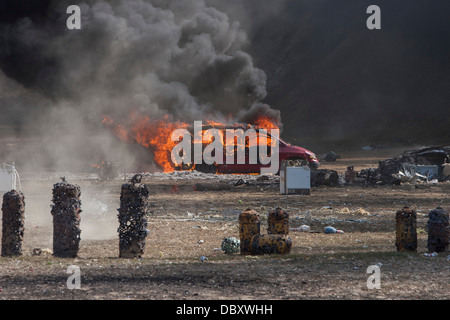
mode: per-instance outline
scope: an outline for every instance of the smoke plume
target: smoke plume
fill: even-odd
[[[206,118],[219,120],[228,119],[251,122],[254,115],[263,112],[279,122],[279,112],[262,102],[266,95],[266,74],[254,65],[252,57],[246,52],[247,36],[238,21],[232,21],[225,13],[210,6],[203,0],[140,0],[104,1],[86,0],[81,2],[47,0],[3,2],[0,6],[0,64],[2,80],[18,88],[14,99],[2,103],[10,116],[21,128],[33,127],[40,139],[39,150],[55,156],[52,165],[65,167],[73,160],[94,150],[111,155],[123,152],[105,134],[100,132],[102,118],[105,114],[117,119],[124,118],[132,109],[155,119],[169,115],[170,120],[194,121]],[[67,6],[77,4],[81,9],[81,30],[70,30],[66,28]]]

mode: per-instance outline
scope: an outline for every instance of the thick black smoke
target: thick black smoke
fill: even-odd
[[[80,149],[87,153],[86,141],[101,124],[103,114],[118,119],[126,118],[132,110],[156,119],[169,115],[169,119],[189,122],[206,119],[252,122],[259,111],[280,122],[280,113],[262,102],[266,95],[266,74],[254,65],[252,57],[245,50],[248,46],[247,35],[238,22],[201,0],[127,0],[115,1],[87,0],[76,2],[65,0],[27,1],[2,1],[0,11],[0,78],[17,88],[16,99],[3,100],[3,108],[9,116],[3,122],[13,122],[23,127],[34,126],[42,138],[45,152],[54,155],[58,163],[64,154],[71,160]],[[68,6],[74,4],[81,8],[81,30],[69,30],[66,26]],[[98,146],[92,148],[111,154],[111,144],[102,137]]]
[[[217,117],[240,114],[266,97],[266,77],[264,72],[253,65],[252,57],[243,50],[247,40],[245,33],[237,22],[230,21],[226,14],[206,5],[203,0],[181,0],[163,1],[125,0],[114,2],[88,0],[78,3],[82,11],[82,30],[68,30],[65,23],[68,16],[65,9],[74,2],[64,1],[16,1],[3,4],[0,28],[0,67],[4,74],[28,88],[36,90],[56,102],[65,101],[76,102],[81,109],[85,104],[93,112],[115,113],[126,112],[131,107],[138,107],[155,116],[168,113],[176,119],[191,120],[201,119],[206,115]]]

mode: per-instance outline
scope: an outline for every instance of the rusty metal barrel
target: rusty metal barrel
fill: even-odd
[[[414,252],[417,251],[417,216],[415,210],[411,209],[408,207],[404,207],[396,212],[396,243],[397,251],[410,251]]]
[[[286,235],[289,234],[289,215],[287,212],[280,208],[276,208],[275,210],[269,212],[267,221],[268,223],[268,234],[282,234]]]
[[[77,257],[79,249],[80,237],[81,232],[80,225],[81,202],[80,198],[81,194],[81,190],[78,185],[66,183],[63,179],[63,182],[54,184],[51,211],[53,218],[53,256],[72,258]]]
[[[292,242],[290,238],[286,235],[276,234],[266,234],[264,235],[257,235],[252,238],[252,250],[253,254],[257,255],[272,254],[290,254],[292,247]]]
[[[260,218],[259,213],[252,209],[246,209],[240,213],[239,218],[239,225],[240,247],[240,251],[241,255],[248,255],[253,254],[252,247],[252,238],[255,236],[260,234]]]
[[[20,256],[22,253],[22,245],[24,233],[24,220],[25,204],[23,192],[13,190],[4,194],[2,208],[2,243],[1,256]]]
[[[430,211],[428,215],[429,219],[427,223],[428,231],[428,240],[427,247],[430,252],[444,252],[448,251],[450,230],[449,223],[449,215],[442,207],[438,207],[435,209]]]
[[[140,258],[144,253],[146,238],[148,233],[147,226],[147,208],[149,192],[147,187],[145,184],[141,184],[139,179],[139,182],[132,182],[123,184],[121,189],[120,206],[118,215],[119,225],[118,231],[119,233],[119,257],[124,258]]]

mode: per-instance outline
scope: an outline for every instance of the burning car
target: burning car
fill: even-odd
[[[253,151],[257,150],[256,159],[261,160],[262,150],[266,151],[266,156],[278,164],[285,160],[296,161],[313,169],[318,169],[319,161],[314,153],[301,147],[292,145],[272,134],[273,128],[278,132],[279,127],[276,122],[269,118],[261,116],[254,120],[253,124],[242,123],[228,124],[208,120],[200,127],[201,150],[205,150],[208,144],[218,137],[208,137],[208,129],[217,129],[223,148],[223,159],[212,163],[207,161],[194,161],[194,155],[189,151],[188,159],[178,162],[173,161],[174,150],[177,146],[178,142],[172,138],[173,133],[178,130],[190,132],[187,136],[190,143],[184,145],[192,150],[199,150],[194,146],[195,140],[194,126],[182,121],[171,121],[166,117],[158,119],[153,119],[133,112],[129,118],[118,122],[107,116],[102,121],[105,127],[109,127],[120,140],[130,143],[137,143],[153,151],[155,163],[165,172],[171,172],[177,170],[195,170],[206,173],[236,173],[259,174],[272,165],[261,161],[252,161]],[[241,129],[245,132],[249,129],[254,129],[255,133],[246,134],[245,140],[235,141],[235,147],[240,147],[240,162],[237,158],[239,152],[234,152],[235,161],[227,161],[227,154],[230,150],[225,138],[226,132],[230,129]],[[271,147],[274,142],[278,147],[278,160],[271,153]],[[279,171],[278,165],[274,173]],[[244,153],[242,162],[242,149]],[[266,144],[267,148],[261,148]]]
[[[270,130],[266,130],[258,127],[245,124],[241,125],[225,126],[220,124],[218,125],[205,125],[201,127],[201,135],[203,138],[202,145],[202,150],[214,139],[208,136],[209,129],[217,129],[218,137],[223,148],[223,160],[212,163],[203,162],[195,164],[192,156],[188,164],[176,165],[176,170],[195,170],[206,173],[217,173],[228,174],[233,173],[258,174],[262,172],[262,169],[270,167],[272,163],[263,160],[264,157],[272,157],[273,145],[277,145],[278,158],[274,159],[276,164],[275,172],[279,172],[279,165],[284,160],[296,162],[298,164],[308,166],[312,169],[317,169],[319,165],[319,161],[314,153],[304,148],[292,145],[282,140]],[[226,139],[227,132],[235,132],[239,130],[246,135],[242,134],[240,142],[233,136],[231,140]],[[240,161],[238,147],[241,147],[242,154]],[[230,141],[233,141],[231,148],[228,148]],[[191,136],[196,135],[190,130]],[[195,138],[191,140],[194,143]],[[252,151],[254,153],[252,159]]]

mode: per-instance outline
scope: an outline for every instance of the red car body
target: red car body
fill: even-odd
[[[279,139],[279,164],[280,166],[283,160],[299,160],[308,165],[312,169],[317,169],[320,164],[315,154],[307,149],[289,144]],[[216,164],[217,173],[235,173],[252,174],[250,173],[259,174],[262,167],[270,167],[270,164],[264,165],[260,163],[253,164],[249,163],[248,154],[246,149],[246,160],[244,164],[228,164],[224,162],[223,164]]]
[[[209,165],[204,163],[199,165],[195,165],[195,170],[207,173],[223,173],[260,174],[262,167],[270,167],[271,163],[263,165],[259,161],[259,154],[257,163],[250,163],[249,158],[249,148],[245,147],[245,163],[241,164],[237,164],[235,152],[235,159],[234,163],[226,163],[225,154],[224,152],[224,160],[222,164]],[[292,145],[278,138],[279,152],[279,156],[278,163],[280,167],[283,160],[298,160],[312,169],[317,169],[320,163],[314,153],[302,147]],[[273,137],[269,134],[267,134],[269,139]],[[277,172],[279,172],[279,168],[278,166]]]

